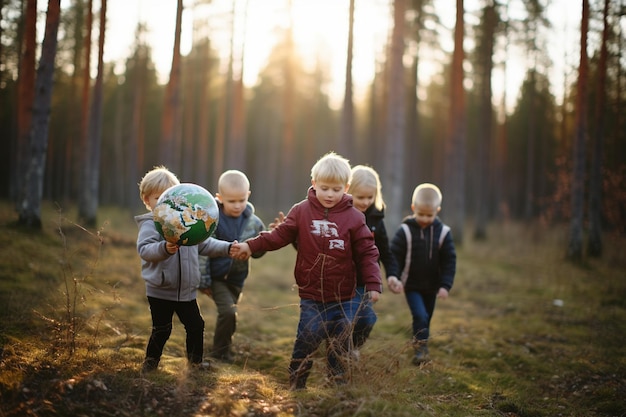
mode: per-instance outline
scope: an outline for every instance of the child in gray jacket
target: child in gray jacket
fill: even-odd
[[[173,314],[176,313],[181,323],[185,326],[187,359],[190,366],[199,369],[206,369],[210,367],[209,363],[203,362],[204,321],[201,315],[196,299],[196,294],[200,279],[198,260],[199,254],[211,257],[220,256],[228,256],[231,243],[210,238],[194,246],[178,246],[165,240],[156,229],[152,212],[161,194],[170,187],[179,184],[177,177],[166,168],[161,166],[153,169],[144,175],[139,185],[141,199],[150,212],[134,217],[139,229],[137,241],[137,249],[141,259],[142,275],[146,285],[146,292],[152,319],[152,332],[147,346],[145,359],[142,368],[142,372],[149,372],[157,369],[165,344],[171,335]]]

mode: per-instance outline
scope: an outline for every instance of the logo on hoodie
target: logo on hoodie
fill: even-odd
[[[345,244],[344,240],[340,239],[332,239],[339,237],[338,228],[336,223],[325,220],[313,220],[311,227],[311,233],[314,235],[325,238],[329,238],[329,249],[334,249],[345,250]]]

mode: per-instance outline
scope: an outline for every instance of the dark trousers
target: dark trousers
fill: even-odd
[[[146,358],[158,362],[162,355],[164,346],[171,334],[173,325],[172,322],[174,312],[186,329],[186,343],[187,359],[193,363],[202,363],[203,355],[204,322],[199,309],[196,300],[184,302],[165,300],[151,297],[147,297],[149,303],[153,326],[151,335],[146,350]]]
[[[412,324],[413,338],[414,342],[424,342],[428,340],[430,323],[434,312],[437,294],[435,293],[423,293],[415,291],[406,291],[405,296],[412,315]]]
[[[291,382],[300,388],[304,387],[312,366],[312,355],[325,339],[329,344],[329,357],[336,358],[329,365],[329,372],[332,377],[341,375],[346,371],[343,360],[338,358],[346,356],[350,349],[351,341],[351,327],[355,312],[354,305],[351,300],[340,302],[323,303],[305,299],[300,300],[300,318],[289,370]]]
[[[212,297],[216,305],[218,314],[217,316],[216,325],[213,342],[213,346],[211,355],[215,357],[222,357],[227,356],[230,352],[232,343],[232,339],[237,327],[237,305],[242,291],[241,287],[231,285],[226,282],[217,280],[212,280],[211,287]]]

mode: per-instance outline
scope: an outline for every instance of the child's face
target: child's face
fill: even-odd
[[[331,208],[338,204],[347,190],[349,186],[347,184],[333,183],[322,181],[316,181],[312,180],[312,185],[316,192],[317,199],[321,203],[323,207],[327,208]]]
[[[234,189],[224,188],[221,193],[216,193],[216,198],[223,204],[223,213],[230,217],[239,217],[246,208],[250,192],[248,189]]]
[[[412,205],[412,209],[416,218],[417,222],[421,228],[425,228],[433,223],[437,215],[440,210],[440,207],[433,207],[429,205]]]
[[[359,211],[364,212],[373,204],[376,196],[376,188],[372,187],[365,186],[352,190],[353,206],[359,210]]]
[[[147,196],[144,196],[144,204],[150,208],[150,210],[154,210],[155,207],[159,198],[162,193],[163,192],[159,192],[157,193],[153,193]]]

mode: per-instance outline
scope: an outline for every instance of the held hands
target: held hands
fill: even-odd
[[[442,287],[442,288],[439,289],[437,296],[437,298],[445,299],[448,298],[449,294],[448,290]]]
[[[398,278],[394,276],[390,276],[387,280],[388,286],[391,291],[396,294],[398,294],[402,293],[404,288],[402,283]]]
[[[231,246],[229,253],[230,257],[240,260],[247,260],[251,256],[251,252],[248,243],[237,243],[235,240]]]

